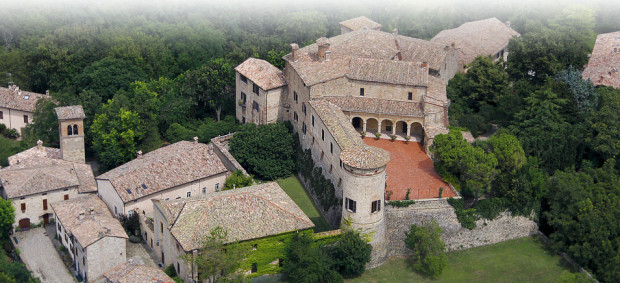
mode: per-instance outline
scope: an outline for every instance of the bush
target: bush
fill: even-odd
[[[246,176],[242,171],[238,170],[237,170],[226,179],[224,187],[224,190],[229,190],[235,188],[240,188],[252,185],[253,184],[253,180],[252,176]]]
[[[168,276],[172,278],[177,276],[177,273],[175,268],[173,264],[171,264],[165,267],[164,271]]]
[[[390,135],[391,141],[395,141],[397,137],[396,135]]]
[[[396,200],[388,202],[388,204],[394,207],[407,207],[415,203],[415,201],[413,200]]]
[[[334,269],[334,265],[330,257],[326,255],[324,251],[313,244],[313,240],[308,234],[302,233],[297,233],[290,242],[287,248],[286,257],[284,264],[283,269],[288,275],[288,282],[343,282],[342,276]]]
[[[343,277],[348,278],[354,277],[360,275],[364,272],[366,263],[370,262],[372,247],[364,241],[358,232],[349,230],[344,233],[340,239],[330,250],[330,254],[334,262],[334,267]]]
[[[139,217],[137,213],[133,213],[129,215],[120,214],[119,216],[119,220],[121,224],[129,236],[130,235],[138,235],[140,234],[140,230]]]
[[[133,243],[141,243],[142,241],[143,240],[141,236],[137,235],[132,235],[130,236],[129,237],[129,241]]]
[[[412,225],[410,231],[404,233],[406,234],[405,243],[409,249],[413,250],[413,268],[417,271],[431,277],[435,278],[441,274],[447,262],[444,252],[445,246],[440,238],[442,230],[434,219],[430,222],[426,222],[423,226]]]
[[[500,213],[506,209],[503,199],[499,198],[492,198],[488,199],[484,199],[477,202],[475,208],[476,212],[484,219],[492,220],[499,216]]]
[[[382,133],[378,132],[375,134],[375,138],[378,140],[380,138],[381,134]]]

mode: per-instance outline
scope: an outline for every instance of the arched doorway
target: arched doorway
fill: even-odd
[[[393,122],[390,120],[384,120],[381,122],[382,132],[383,133],[389,136],[392,135],[394,129],[393,128]]]
[[[408,134],[408,130],[407,123],[406,123],[403,121],[398,121],[396,124],[396,134],[402,136],[402,137],[406,137]]]
[[[411,136],[415,141],[419,142],[423,142],[424,136],[424,131],[423,127],[420,123],[416,122],[413,122],[411,126]]]
[[[359,117],[354,117],[352,120],[352,124],[355,129],[359,132],[361,132],[363,129],[363,120]]]
[[[366,122],[366,129],[367,133],[371,133],[374,134],[378,132],[378,122],[377,120],[373,118],[369,118]]]
[[[30,220],[29,218],[25,218],[18,221],[18,223],[20,228],[22,229],[26,229],[30,228]]]

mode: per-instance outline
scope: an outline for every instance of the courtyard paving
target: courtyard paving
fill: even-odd
[[[457,196],[443,180],[435,170],[432,161],[425,152],[423,146],[417,142],[392,141],[389,139],[378,139],[367,137],[363,139],[367,145],[379,147],[390,152],[390,160],[387,166],[387,190],[394,192],[389,200],[404,200],[408,189],[411,188],[409,199],[418,199],[437,198],[439,194],[439,188],[443,187],[442,197],[444,198]]]
[[[52,283],[61,282],[75,282],[73,277],[66,268],[48,236],[44,233],[46,232],[44,228],[36,228],[26,231],[16,232],[15,235],[19,243],[15,246],[21,251],[20,256],[28,268],[32,272],[34,276],[40,279],[43,283],[48,282]]]

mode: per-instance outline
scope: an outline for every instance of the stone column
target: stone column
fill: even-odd
[[[363,127],[363,131],[366,132],[366,120],[363,120],[362,118]]]
[[[393,120],[392,123],[392,135],[395,135],[396,129],[396,122],[395,124]]]
[[[381,127],[381,120],[378,119],[377,122],[378,120],[378,125],[377,130],[378,128],[378,133],[381,133],[382,128]]]

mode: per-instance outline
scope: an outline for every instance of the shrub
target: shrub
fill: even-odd
[[[405,200],[409,200],[410,198],[410,194],[411,188],[408,188],[406,193]]]
[[[283,268],[288,275],[288,282],[343,282],[342,276],[338,272],[334,270],[334,265],[330,257],[326,255],[324,251],[318,248],[313,244],[313,240],[308,234],[302,233],[297,233],[290,242],[287,248],[286,257]]]
[[[393,195],[393,191],[389,190],[386,190],[385,193],[385,198],[386,200],[390,200],[392,195]]]
[[[165,267],[164,271],[168,276],[172,278],[177,276],[177,273],[175,268],[173,264],[171,264]]]
[[[142,237],[139,235],[133,235],[129,236],[129,241],[133,243],[141,243],[142,241]]]
[[[330,254],[334,262],[334,267],[343,277],[348,278],[354,277],[360,275],[364,272],[366,263],[370,262],[372,247],[362,238],[358,232],[350,230],[344,233],[340,239],[330,250]]]
[[[500,213],[506,209],[503,199],[499,198],[491,198],[489,199],[484,199],[477,202],[475,208],[476,212],[483,218],[490,220],[492,220],[499,216]]]
[[[140,230],[139,217],[137,213],[133,213],[129,215],[121,214],[119,216],[119,220],[121,224],[129,236],[130,235],[136,235],[140,234]]]
[[[413,200],[394,200],[396,201],[392,201],[388,202],[388,204],[394,207],[407,207],[415,203],[415,201]]]
[[[375,138],[378,140],[380,138],[381,134],[382,133],[378,132],[375,134]]]
[[[407,135],[406,137],[405,135],[405,142],[408,143],[410,141],[411,137],[412,136]]]
[[[253,180],[252,176],[246,176],[242,171],[238,170],[237,170],[228,177],[225,182],[224,189],[225,190],[229,190],[235,188],[239,188],[249,186],[253,184]]]
[[[443,187],[440,187],[439,190],[438,198],[442,198],[442,194],[444,189]]]
[[[444,252],[445,250],[445,246],[440,237],[442,232],[442,230],[434,219],[430,222],[426,222],[423,226],[412,225],[410,231],[405,233],[406,236],[405,241],[406,246],[413,251],[413,268],[417,271],[434,278],[441,274],[447,262]]]
[[[397,137],[396,135],[390,135],[391,141],[395,141]]]
[[[362,138],[367,136],[365,135],[367,134],[366,131],[362,131],[361,134]]]

